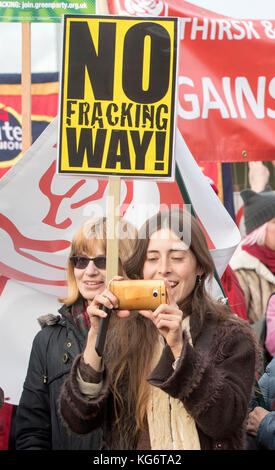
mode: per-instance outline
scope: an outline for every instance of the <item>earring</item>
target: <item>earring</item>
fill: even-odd
[[[202,276],[197,276],[197,282],[200,287],[202,283]]]

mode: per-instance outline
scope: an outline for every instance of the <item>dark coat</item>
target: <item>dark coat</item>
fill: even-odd
[[[259,386],[262,393],[262,397],[264,401],[264,404],[258,401],[255,396],[251,402],[251,409],[253,409],[257,406],[264,406],[269,413],[263,418],[259,425],[256,436],[248,435],[248,450],[275,450],[275,355],[267,366],[265,372],[259,380]]]
[[[70,309],[64,306],[60,310],[61,316],[47,315],[46,324],[34,339],[26,378],[16,417],[16,450],[88,450],[100,448],[100,433],[96,432],[84,437],[80,438],[67,432],[58,414],[58,399],[62,384],[68,376],[74,358],[83,350],[86,339],[81,333],[71,318]]]
[[[191,416],[195,419],[201,444],[202,450],[227,449],[246,449],[246,420],[253,387],[256,355],[256,345],[249,324],[243,320],[232,317],[218,325],[209,314],[203,326],[199,331],[197,325],[199,324],[193,313],[190,319],[190,330],[194,348],[186,340],[176,371],[171,365],[174,360],[170,347],[166,344],[159,362],[148,378],[149,383],[160,388],[172,396],[180,399]],[[67,425],[73,432],[84,434],[102,425],[106,449],[120,449],[117,437],[118,433],[114,431],[112,405],[112,396],[109,389],[108,374],[105,368],[102,374],[103,386],[98,396],[94,399],[88,401],[80,394],[76,378],[77,368],[81,361],[79,355],[74,362],[70,376],[64,384],[61,394],[60,403],[60,412]],[[90,367],[92,375],[99,381],[95,376],[95,372]]]

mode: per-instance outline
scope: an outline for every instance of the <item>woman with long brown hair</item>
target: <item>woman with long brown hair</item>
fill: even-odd
[[[182,449],[186,450],[211,449],[245,449],[245,428],[249,402],[253,386],[256,355],[256,346],[249,324],[231,314],[227,307],[213,300],[206,287],[213,277],[214,267],[204,234],[198,221],[185,210],[162,212],[148,220],[139,232],[135,250],[123,267],[129,279],[165,280],[168,302],[161,305],[154,311],[118,311],[118,300],[108,288],[94,298],[87,310],[91,323],[85,351],[75,359],[70,375],[63,387],[60,398],[60,413],[67,426],[76,434],[86,434],[97,428],[103,428],[103,449]],[[105,317],[102,306],[113,310],[103,357],[98,356],[95,347],[100,320]]]

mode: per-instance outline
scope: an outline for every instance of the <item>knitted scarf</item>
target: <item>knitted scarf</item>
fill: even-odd
[[[74,322],[83,335],[83,336],[87,336],[88,332],[90,328],[90,320],[88,315],[86,311],[87,307],[87,301],[86,301],[81,298],[79,298],[75,303],[72,308],[72,317]]]
[[[252,244],[254,245],[244,245],[243,244],[242,249],[261,261],[274,275],[275,273],[275,251],[270,249],[264,245]]]
[[[157,387],[151,386],[149,399],[147,407],[147,418],[149,430],[151,446],[151,450],[200,450],[200,443],[194,419],[188,414],[182,402],[172,397]],[[154,365],[158,362],[164,345],[163,338],[160,337],[159,346],[154,359]],[[190,345],[192,343],[189,325],[189,316],[183,320],[183,327],[188,333]]]

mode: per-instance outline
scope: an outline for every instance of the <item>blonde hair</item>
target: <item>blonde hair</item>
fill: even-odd
[[[70,252],[67,263],[67,279],[68,293],[66,298],[60,298],[59,301],[66,304],[68,306],[72,305],[78,298],[80,294],[75,280],[74,269],[69,258],[72,256],[84,254],[89,255],[95,245],[100,246],[104,255],[106,252],[106,245],[107,221],[106,217],[97,217],[88,220],[81,225],[73,236]],[[131,254],[136,242],[136,230],[134,226],[124,219],[119,219],[119,274],[124,276],[123,265]]]

